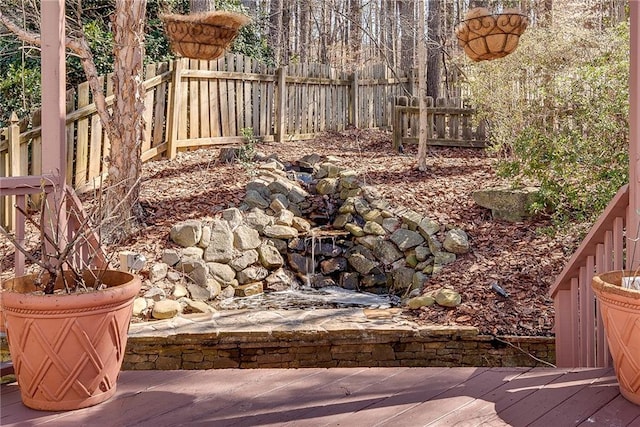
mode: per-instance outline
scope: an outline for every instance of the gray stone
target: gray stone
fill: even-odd
[[[383,221],[383,218],[380,210],[378,209],[371,209],[363,214],[362,216],[365,221],[369,222],[373,222],[381,225]]]
[[[365,199],[361,197],[358,197],[354,199],[354,206],[355,210],[359,215],[364,216],[367,212],[371,210],[371,209],[368,203]]]
[[[262,282],[253,282],[255,283],[250,283],[238,286],[235,290],[235,296],[242,297],[246,297],[254,295],[262,294],[264,290],[263,291],[263,286]]]
[[[345,271],[348,264],[346,258],[342,257],[338,257],[334,258],[330,258],[320,262],[320,269],[323,274],[330,274],[336,272]]]
[[[350,197],[350,198],[345,199],[343,203],[338,209],[338,213],[343,214],[354,214],[356,213],[355,206],[355,198]]]
[[[332,225],[334,228],[341,229],[343,228],[349,223],[353,220],[353,218],[352,214],[348,213],[343,213],[345,214],[340,214],[335,217]]]
[[[246,250],[255,249],[261,244],[260,236],[258,231],[248,226],[244,225],[239,225],[233,233],[234,239],[234,247],[242,251]]]
[[[405,251],[409,249],[413,248],[424,243],[424,239],[418,232],[405,229],[397,229],[390,237],[391,241],[393,241],[401,251]]]
[[[273,239],[269,238],[271,239],[265,239],[265,242],[267,242],[271,244],[276,247],[277,250],[282,254],[286,254],[287,250],[287,242],[286,240],[278,239]]]
[[[366,236],[356,238],[355,241],[356,243],[365,247],[371,250],[373,250],[378,243],[382,238],[382,237],[374,235],[364,235]]]
[[[425,238],[436,233],[440,230],[440,225],[435,221],[429,218],[423,218],[418,225],[418,230]]]
[[[267,289],[274,291],[282,291],[291,289],[297,286],[296,280],[291,273],[282,268],[279,268],[268,275],[264,280],[264,284]]]
[[[180,313],[181,309],[181,304],[174,300],[162,300],[155,303],[152,310],[152,317],[155,319],[168,319],[172,318],[176,316]]]
[[[179,251],[175,249],[165,249],[162,254],[162,256],[161,260],[169,266],[173,267],[174,266],[180,262],[181,256],[180,251]]]
[[[227,221],[215,219],[212,224],[211,238],[209,246],[205,250],[203,257],[206,262],[220,262],[227,263],[233,258],[234,236]]]
[[[232,267],[227,264],[212,262],[206,264],[209,270],[210,276],[219,281],[226,284],[231,282],[236,276],[236,271]]]
[[[376,246],[373,250],[375,257],[379,260],[385,265],[389,265],[398,260],[403,258],[403,254],[392,242],[384,240],[380,240]]]
[[[361,237],[365,235],[364,231],[361,227],[356,224],[352,223],[347,223],[344,227],[344,229],[356,237]]]
[[[427,275],[421,271],[418,271],[414,273],[412,280],[412,284],[411,288],[414,289],[422,289],[428,279]]]
[[[423,307],[432,306],[435,302],[435,298],[431,295],[422,295],[409,299],[406,304],[407,308],[415,310]]]
[[[307,196],[308,198],[310,194],[303,189],[297,186],[293,186],[287,195],[287,197],[292,203],[296,203],[297,204],[302,202],[306,200]]]
[[[188,247],[197,245],[200,240],[202,232],[202,223],[197,220],[188,220],[174,225],[170,230],[170,237],[173,242],[183,247]]]
[[[295,216],[292,221],[292,226],[297,230],[302,233],[306,233],[310,231],[311,229],[311,225],[306,219],[302,218],[299,216]]]
[[[177,268],[183,271],[186,276],[192,281],[197,284],[201,285],[205,285],[208,277],[208,273],[207,268],[205,262],[201,259],[197,259],[193,258],[184,260],[179,264]]]
[[[167,275],[168,271],[168,264],[162,262],[153,264],[149,270],[149,280],[152,282],[156,282],[165,279]]]
[[[319,180],[316,186],[316,190],[318,194],[325,195],[330,195],[335,194],[338,190],[340,182],[338,178],[324,178]]]
[[[229,208],[222,211],[222,218],[228,222],[231,230],[235,230],[235,228],[239,226],[243,222],[243,218],[242,214],[240,210],[236,208]]]
[[[202,230],[202,235],[200,241],[198,242],[198,246],[202,248],[206,248],[209,245],[211,237],[211,226],[209,225],[203,225]]]
[[[172,294],[172,296],[176,299],[178,299],[182,297],[186,297],[188,294],[188,289],[182,284],[176,284],[173,289]]]
[[[245,251],[239,256],[230,261],[228,264],[231,267],[236,271],[240,271],[257,262],[259,258],[257,250],[252,249],[252,250]]]
[[[313,261],[310,257],[306,257],[297,253],[289,253],[287,257],[288,258],[288,262],[292,269],[296,272],[304,274],[308,274],[316,270],[314,264],[313,266]]]
[[[261,233],[266,226],[273,224],[273,217],[266,214],[262,209],[254,208],[246,215],[245,219],[245,223],[255,229]]]
[[[268,199],[271,192],[268,188],[268,184],[272,181],[264,178],[258,178],[251,181],[246,185],[245,190],[248,191],[254,191],[260,194],[264,199]]]
[[[363,276],[360,281],[360,285],[364,288],[369,288],[377,286],[387,286],[388,282],[388,278],[386,274],[382,273],[378,273],[376,274],[368,274]]]
[[[443,245],[444,249],[451,253],[458,254],[464,254],[468,252],[470,248],[467,234],[463,230],[459,229],[452,229],[447,232],[444,240]]]
[[[146,299],[142,297],[136,297],[133,302],[132,315],[136,317],[141,317],[146,311],[148,307],[148,304]]]
[[[394,217],[390,217],[388,218],[384,218],[382,222],[383,227],[387,232],[392,233],[398,229],[399,229],[401,225],[401,221],[398,218]]]
[[[358,197],[362,194],[362,189],[360,188],[357,188],[353,189],[342,189],[340,192],[340,198],[343,200],[350,198]]]
[[[219,295],[220,299],[227,299],[232,298],[236,295],[235,294],[236,287],[230,285],[224,288]]]
[[[342,288],[349,290],[358,290],[359,280],[359,274],[355,272],[341,272],[339,279],[339,283]]]
[[[270,207],[274,212],[278,213],[283,210],[286,209],[289,204],[288,200],[285,198],[286,202],[284,204],[281,198],[283,197],[277,197],[280,196],[284,196],[278,193],[274,195],[272,202],[271,200]]]
[[[535,187],[527,187],[516,189],[508,187],[496,187],[475,191],[472,195],[475,202],[481,206],[490,209],[494,218],[513,222],[517,222],[530,216],[530,206],[537,200],[539,193],[539,188]]]
[[[386,232],[383,227],[379,224],[375,222],[371,221],[367,221],[363,227],[363,231],[367,234],[373,235],[382,236],[386,235]]]
[[[188,298],[184,298],[180,300],[181,304],[183,301],[185,306],[183,312],[192,313],[211,313],[215,312],[215,309],[203,301],[195,301]]]
[[[294,185],[292,182],[286,179],[278,178],[269,184],[268,187],[271,193],[280,193],[286,195],[293,189]]]
[[[278,239],[289,239],[298,236],[298,232],[295,228],[281,225],[269,225],[264,228],[263,233],[265,236]]]
[[[250,208],[258,207],[257,208],[265,209],[270,206],[268,200],[258,192],[254,190],[247,190],[244,201]]]
[[[369,273],[375,266],[376,268],[377,263],[367,258],[363,255],[359,253],[354,253],[349,256],[348,259],[349,264],[359,273],[364,275]]]
[[[413,282],[413,278],[415,271],[413,268],[404,267],[400,267],[393,271],[393,288],[395,292],[404,291],[412,286]]]
[[[262,266],[270,270],[284,266],[284,260],[278,250],[275,246],[268,244],[264,243],[258,247],[258,253],[260,262]]]
[[[420,262],[424,262],[431,254],[431,252],[429,248],[423,245],[422,245],[415,247],[415,251],[416,259]]]
[[[278,225],[282,225],[290,227],[292,226],[295,215],[291,211],[284,209],[286,210],[282,210],[276,215],[275,220],[275,224]]]
[[[455,307],[461,304],[461,295],[457,292],[451,289],[443,288],[435,292],[435,300],[438,305],[446,307]]]
[[[198,260],[203,258],[204,251],[205,250],[199,247],[193,246],[194,247],[189,247],[182,249],[181,254],[181,263],[183,263],[187,260],[194,259]]]
[[[440,266],[441,266],[453,263],[456,259],[456,255],[452,253],[439,251],[441,252],[438,252],[434,253],[434,264]]]
[[[347,190],[360,188],[360,184],[359,179],[358,172],[351,170],[345,170],[340,173],[340,184],[342,188]]]
[[[162,300],[166,298],[166,294],[164,290],[161,288],[157,286],[153,286],[144,293],[144,298],[149,299],[154,301],[158,301]]]
[[[401,214],[401,218],[404,224],[406,224],[409,229],[413,231],[417,230],[419,225],[423,219],[422,215],[412,210],[409,209]]]
[[[259,281],[267,277],[269,273],[267,269],[261,266],[251,266],[237,273],[237,279],[239,283],[243,285],[248,283],[255,282]]]
[[[177,282],[182,280],[182,274],[174,270],[170,270],[169,272],[168,270],[167,277],[165,278],[171,282]]]

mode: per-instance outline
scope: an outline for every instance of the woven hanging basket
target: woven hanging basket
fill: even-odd
[[[503,13],[495,14],[490,14],[486,8],[474,8],[467,13],[466,19],[456,26],[455,31],[459,44],[464,50],[468,57],[474,61],[491,60],[504,57],[512,52],[517,48],[520,36],[526,29],[528,22],[527,17],[512,9],[506,9]]]
[[[239,29],[250,22],[250,18],[241,14],[223,11],[214,11],[189,15],[170,14],[161,16],[165,27],[165,31],[169,38],[172,50],[178,55],[194,59],[210,60],[221,56],[238,34]]]

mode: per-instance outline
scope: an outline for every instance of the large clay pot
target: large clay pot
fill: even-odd
[[[592,283],[592,287],[599,301],[606,335],[621,393],[626,399],[640,406],[640,291],[622,288],[621,283],[622,277],[633,275],[629,272],[616,271],[602,274],[594,277]]]
[[[98,272],[107,288],[103,290],[83,293],[44,295],[34,293],[34,276],[24,276],[6,281],[3,285],[2,300],[8,343],[23,403],[33,409],[58,411],[76,409],[94,405],[109,399],[116,392],[116,382],[124,356],[133,300],[140,290],[141,283],[138,277],[128,273],[117,271]],[[91,284],[94,276],[87,271],[84,278]],[[63,287],[60,279],[55,288]]]

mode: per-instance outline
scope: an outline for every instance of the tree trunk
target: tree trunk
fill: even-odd
[[[108,134],[111,144],[108,169],[109,175],[105,202],[108,218],[115,219],[107,224],[111,235],[116,239],[130,235],[136,228],[139,209],[139,179],[141,172],[141,143],[143,139],[144,119],[144,91],[142,75],[144,48],[144,32],[146,5],[146,0],[140,0],[133,2],[125,0],[116,0],[116,10],[113,16],[114,50],[114,74],[113,78],[115,99],[113,105],[112,122],[108,129]]]
[[[416,32],[415,11],[415,7],[414,0],[401,0],[398,4],[400,20],[400,24],[398,28],[401,30],[402,34],[400,41],[400,65],[403,70],[410,70],[414,68],[415,58],[415,36]]]
[[[418,155],[418,169],[425,172],[427,169],[426,159],[427,155],[427,133],[428,119],[426,95],[426,63],[427,49],[425,37],[424,10],[424,0],[418,0],[418,83],[419,105],[420,109],[419,118],[419,132]]]
[[[276,65],[280,65],[282,38],[283,0],[271,0],[270,3],[269,17],[270,25],[268,35],[268,42],[272,49],[274,60]]]
[[[441,18],[440,3],[435,1],[428,1],[429,12],[428,17],[428,43],[427,66],[428,71],[426,84],[427,96],[431,96],[434,100],[440,97],[441,63],[442,59],[442,51]]]
[[[304,0],[300,5],[300,12],[299,19],[300,25],[298,30],[299,32],[299,39],[300,43],[299,50],[300,62],[308,62],[308,45],[310,38],[310,9],[309,0]]]
[[[207,12],[215,10],[215,0],[189,0],[189,11],[192,13]]]

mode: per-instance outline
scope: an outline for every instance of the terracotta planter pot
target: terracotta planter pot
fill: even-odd
[[[9,347],[23,403],[30,408],[42,410],[70,410],[95,405],[108,399],[116,392],[116,382],[124,356],[133,300],[140,290],[141,282],[137,276],[117,271],[96,272],[102,275],[102,281],[107,285],[107,289],[89,293],[42,295],[34,294],[33,276],[22,276],[3,283],[2,302]],[[91,283],[92,276],[89,272],[84,279]],[[60,280],[55,288],[62,288]]]
[[[631,276],[633,273],[617,271],[602,274],[593,278],[592,287],[599,301],[605,330],[621,393],[626,399],[640,406],[640,291],[626,289],[621,287],[622,276]]]

